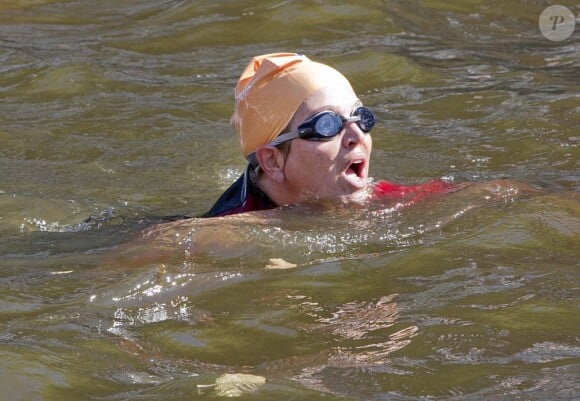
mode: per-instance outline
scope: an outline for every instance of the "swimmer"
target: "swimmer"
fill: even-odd
[[[204,217],[215,217],[320,201],[353,202],[362,203],[370,199],[380,198],[412,202],[428,195],[445,193],[455,190],[457,186],[440,180],[432,180],[422,184],[407,186],[385,181],[371,182],[369,172],[372,143],[371,132],[377,122],[373,112],[362,104],[345,76],[332,67],[311,60],[306,56],[293,53],[274,53],[254,57],[242,73],[235,88],[235,104],[231,122],[237,132],[242,152],[249,164],[241,177],[226,190]]]
[[[164,219],[169,221],[142,230],[134,241],[119,248],[114,256],[117,264],[128,266],[171,260],[185,250],[186,259],[198,254],[231,255],[243,254],[253,242],[253,238],[240,235],[240,228],[250,224],[268,227],[271,223],[271,210],[284,206],[328,203],[365,205],[375,201],[388,204],[387,211],[415,204],[422,199],[452,192],[462,196],[452,204],[461,211],[534,192],[528,185],[502,180],[496,180],[476,185],[469,183],[457,184],[435,179],[416,185],[403,185],[383,180],[375,181],[368,179],[372,146],[372,133],[376,120],[372,110],[364,106],[345,77],[332,67],[312,61],[308,57],[292,53],[276,53],[254,57],[243,72],[235,88],[235,106],[231,121],[237,133],[242,151],[248,163],[244,172],[219,198],[210,210],[198,218],[177,216]],[[450,207],[449,214],[438,217],[439,221],[450,221],[462,214]]]

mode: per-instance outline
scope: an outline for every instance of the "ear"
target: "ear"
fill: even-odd
[[[255,153],[256,154],[256,158],[263,172],[273,180],[280,183],[284,181],[285,177],[284,171],[285,157],[283,153],[276,147],[270,145],[266,145],[258,148]]]

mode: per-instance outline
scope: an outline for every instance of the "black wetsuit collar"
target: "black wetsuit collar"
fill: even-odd
[[[256,210],[270,209],[277,206],[269,197],[254,184],[250,178],[250,171],[251,165],[248,165],[244,172],[220,197],[208,212],[201,217],[214,217]]]

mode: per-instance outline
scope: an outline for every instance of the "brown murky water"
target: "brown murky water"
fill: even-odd
[[[235,394],[221,386],[198,388],[232,372],[264,377],[265,384],[234,382],[241,399],[474,400],[570,400],[578,398],[580,214],[579,194],[580,56],[579,27],[569,39],[554,43],[541,35],[537,19],[547,3],[538,1],[398,1],[332,2],[5,0],[0,1],[0,395],[1,400],[157,400],[216,399]],[[349,77],[364,103],[375,111],[380,121],[375,131],[372,177],[410,183],[435,177],[478,183],[468,190],[406,208],[383,205],[355,210],[294,208],[212,221],[192,220],[142,231],[162,216],[203,213],[245,167],[229,124],[235,80],[252,55],[276,51],[297,51],[336,67]],[[297,266],[289,269],[266,269],[276,257]],[[562,1],[579,16],[580,3]]]

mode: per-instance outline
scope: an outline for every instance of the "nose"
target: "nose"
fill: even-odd
[[[357,124],[356,122],[347,122],[345,125],[344,131],[342,139],[342,145],[346,148],[352,148],[365,142],[370,140],[370,136],[368,133],[364,133]]]

